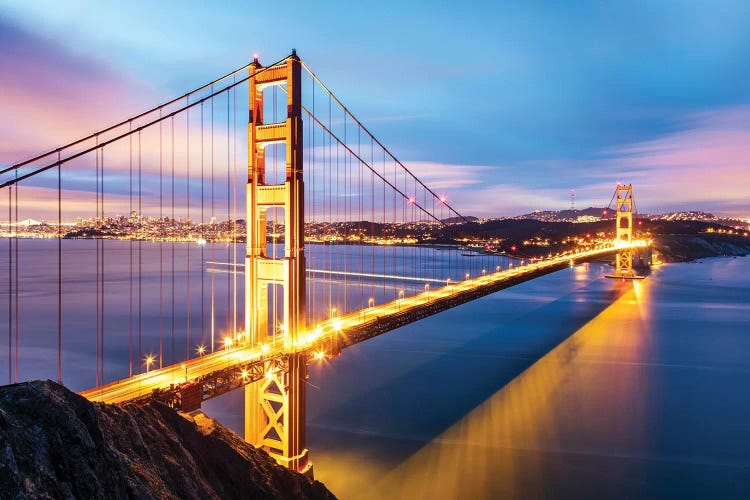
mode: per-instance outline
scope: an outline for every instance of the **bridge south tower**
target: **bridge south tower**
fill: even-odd
[[[257,59],[250,65],[249,98],[247,208],[245,330],[252,345],[285,343],[288,347],[282,366],[269,364],[266,368],[266,376],[258,382],[245,386],[245,440],[266,450],[281,464],[303,473],[312,473],[305,442],[305,393],[306,363],[305,354],[296,351],[297,340],[305,330],[304,187],[303,182],[303,141],[301,91],[301,62],[294,51],[283,63],[263,69]],[[271,86],[286,86],[287,113],[284,121],[268,124],[264,118],[264,90]],[[284,183],[274,184],[267,182],[265,164],[266,148],[274,144],[286,144],[286,163]],[[267,214],[269,210],[283,211],[284,228],[283,239],[283,256],[274,259],[275,251],[269,255],[266,232]],[[281,324],[269,323],[269,293],[283,297]]]

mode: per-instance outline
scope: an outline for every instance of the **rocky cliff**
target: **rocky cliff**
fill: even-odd
[[[0,498],[70,498],[197,499],[282,498],[327,499],[336,498],[319,482],[309,482],[301,475],[279,466],[265,453],[244,442],[239,436],[205,416],[187,417],[159,403],[118,406],[91,402],[49,380],[0,387]]]

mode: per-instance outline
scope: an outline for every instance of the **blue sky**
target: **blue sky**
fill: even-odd
[[[0,1],[0,63],[5,87],[0,124],[0,162],[10,163],[30,152],[63,142],[79,127],[84,133],[194,87],[244,63],[256,52],[268,63],[282,57],[295,47],[303,58],[394,153],[430,183],[439,184],[461,212],[479,215],[509,215],[533,210],[567,208],[571,189],[576,189],[578,206],[607,204],[615,182],[633,182],[641,211],[654,212],[681,209],[705,209],[721,214],[749,217],[750,147],[750,2],[474,2],[466,7],[456,2],[104,2]],[[73,126],[46,129],[44,134],[19,131],[31,102],[46,113],[81,114]]]

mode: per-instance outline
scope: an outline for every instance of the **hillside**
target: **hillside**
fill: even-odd
[[[51,381],[36,381],[0,387],[0,498],[206,499],[277,498],[325,499],[336,498],[319,482],[310,482],[301,475],[279,466],[265,453],[244,442],[239,436],[204,416],[186,417],[159,403],[120,406],[93,403]]]

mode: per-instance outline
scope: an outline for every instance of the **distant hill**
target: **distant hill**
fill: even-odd
[[[585,209],[550,211],[536,211],[531,213],[513,217],[515,219],[528,219],[552,222],[556,221],[565,222],[575,222],[581,218],[588,219],[589,222],[595,219],[610,219],[614,217],[613,211],[602,207],[589,207]]]

